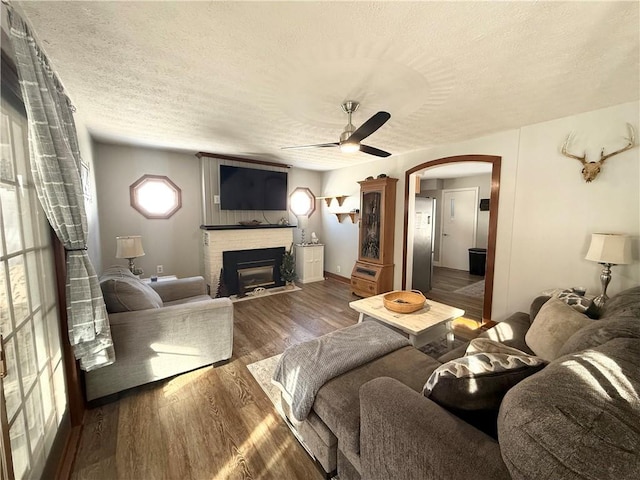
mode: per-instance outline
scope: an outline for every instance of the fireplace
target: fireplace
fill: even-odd
[[[237,294],[241,295],[258,287],[270,288],[285,285],[280,276],[280,267],[285,247],[229,251],[223,251],[223,279],[229,295]]]

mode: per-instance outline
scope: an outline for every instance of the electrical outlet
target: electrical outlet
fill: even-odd
[[[157,265],[157,273],[160,274],[164,273],[164,269],[163,265]]]
[[[338,265],[336,268],[337,273],[341,273],[341,266]]]
[[[220,204],[220,196],[218,195],[214,195],[214,204]]]

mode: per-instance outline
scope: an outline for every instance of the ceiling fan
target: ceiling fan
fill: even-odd
[[[354,101],[346,101],[341,105],[343,110],[348,116],[348,123],[341,134],[339,142],[298,146],[280,147],[283,149],[297,149],[314,148],[339,147],[342,153],[350,153],[358,151],[380,157],[387,157],[392,154],[385,151],[371,146],[360,144],[361,141],[376,131],[385,123],[390,119],[390,113],[382,111],[378,112],[371,117],[358,128],[356,129],[352,122],[352,114],[359,108],[359,103]]]

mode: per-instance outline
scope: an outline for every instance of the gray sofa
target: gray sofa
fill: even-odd
[[[508,390],[497,410],[497,435],[492,436],[421,393],[427,379],[441,364],[464,354],[466,345],[436,360],[410,346],[402,348],[330,380],[318,391],[311,414],[302,422],[293,421],[286,401],[281,405],[290,422],[325,472],[337,470],[341,480],[438,479],[640,479],[640,286],[618,294],[610,300],[600,320],[589,320],[563,343],[557,359]],[[480,335],[532,354],[524,339],[538,311],[548,298],[535,299],[530,314],[519,312]]]
[[[206,294],[206,285],[203,277],[192,277],[146,284],[134,276],[125,267],[110,267],[99,278],[107,308],[116,357],[114,364],[85,373],[85,386],[86,396],[89,401],[141,385],[229,359],[232,355],[233,337],[233,304],[228,298],[213,299]]]

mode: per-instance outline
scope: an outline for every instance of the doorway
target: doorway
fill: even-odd
[[[449,234],[449,229],[445,225],[445,217],[457,219],[463,218],[461,209],[465,203],[456,197],[451,203],[452,196],[448,195],[446,199],[444,195],[446,188],[439,186],[441,207],[438,212],[442,218],[436,218],[436,232],[435,239],[439,243],[433,246],[438,253],[434,262],[435,266],[434,279],[438,271],[454,275],[455,279],[461,275],[467,277],[464,281],[471,283],[477,282],[483,278],[470,273],[469,255],[468,251],[470,247],[486,247],[486,260],[484,276],[484,291],[476,301],[475,318],[484,322],[491,320],[491,311],[493,287],[500,172],[501,157],[485,155],[466,155],[443,158],[423,163],[405,171],[405,191],[403,269],[402,287],[412,286],[414,261],[414,249],[413,234],[415,226],[416,211],[415,200],[420,188],[420,177],[430,171],[435,175],[437,166],[438,175],[445,170],[449,177],[468,176],[474,169],[484,172],[489,176],[490,184],[485,192],[480,191],[480,196],[489,196],[482,201],[484,205],[489,204],[489,211],[484,213],[482,225],[478,224],[477,216],[471,223],[474,240],[463,247],[449,245],[449,252],[459,250],[455,259],[443,260],[454,268],[442,266],[443,253],[440,249],[446,250],[447,236],[442,237],[442,233]],[[433,298],[434,300],[464,309],[473,314],[470,297],[452,292],[447,292],[446,299]],[[474,191],[473,200],[469,200],[475,217],[479,209],[479,196]],[[418,193],[420,195],[431,195],[432,191]],[[462,190],[460,187],[452,190]]]

